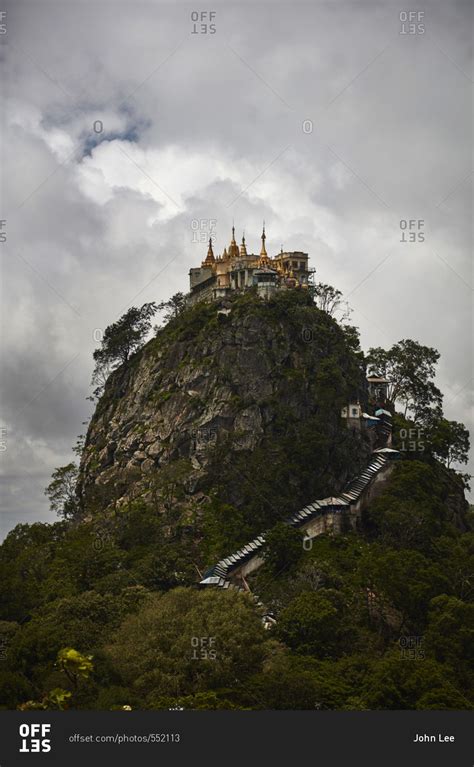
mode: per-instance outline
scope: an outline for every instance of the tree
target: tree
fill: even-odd
[[[426,634],[426,644],[428,649],[434,656],[439,663],[445,664],[455,672],[460,687],[463,686],[467,693],[471,695],[474,682],[474,605],[447,594],[440,594],[431,600],[428,626]]]
[[[70,682],[76,690],[79,680],[88,678],[93,669],[92,659],[92,655],[85,655],[81,653],[73,648],[63,648],[58,652],[56,664],[60,670],[64,672]]]
[[[302,538],[301,533],[283,522],[278,522],[265,536],[264,556],[265,560],[275,574],[292,567],[298,562],[303,553]]]
[[[73,687],[74,693],[61,687],[56,687],[45,694],[41,700],[29,700],[19,706],[19,710],[47,710],[56,709],[63,710],[68,708],[74,694],[78,692],[78,686],[80,681],[87,680],[93,670],[92,655],[85,656],[73,648],[64,648],[58,651],[56,665],[60,671],[65,673],[67,679]]]
[[[73,461],[67,465],[56,469],[52,475],[52,480],[43,493],[49,497],[51,510],[55,511],[58,515],[66,519],[72,519],[78,514],[79,508],[79,504],[76,492],[76,486],[78,475],[78,467]]]
[[[166,511],[170,516],[172,513],[176,522],[179,518],[183,510],[183,503],[186,499],[186,482],[188,481],[192,468],[191,463],[186,459],[178,459],[162,466],[153,476],[149,483],[151,495],[154,503],[161,511]]]
[[[281,612],[277,625],[277,634],[291,649],[300,654],[307,655],[313,655],[320,658],[335,657],[341,652],[348,637],[347,625],[344,616],[344,604],[342,596],[336,591],[331,589],[321,589],[315,592],[305,592],[298,596]]]
[[[386,377],[389,381],[387,397],[393,403],[399,402],[404,408],[404,417],[410,410],[414,415],[415,420],[424,420],[432,409],[440,411],[442,402],[442,394],[431,379],[435,376],[435,368],[440,356],[439,352],[433,348],[422,345],[416,341],[405,339],[395,344],[388,350],[378,347],[369,349],[367,356],[367,367],[369,375],[378,375]]]
[[[181,291],[172,296],[166,301],[161,302],[157,307],[159,311],[164,311],[164,320],[167,322],[176,317],[182,312],[186,305],[186,296]]]
[[[136,615],[125,620],[106,650],[114,670],[121,675],[124,684],[130,686],[141,697],[142,705],[156,707],[164,697],[172,695],[178,698],[202,692],[238,686],[251,674],[260,670],[274,643],[265,631],[260,618],[250,597],[229,591],[217,590],[201,590],[181,587],[163,594],[155,593]]]
[[[450,421],[442,417],[432,419],[427,435],[431,451],[436,458],[441,461],[450,469],[451,463],[467,463],[468,459],[470,445],[469,432],[462,423],[455,421]]]
[[[379,496],[373,500],[365,514],[366,527],[374,532],[384,545],[400,549],[416,549],[422,552],[429,552],[434,538],[446,531],[450,513],[446,504],[447,488],[442,481],[443,471],[438,465],[432,465],[416,460],[398,462],[387,486]]]
[[[91,380],[91,385],[95,387],[92,396],[86,398],[92,402],[101,395],[104,389],[111,372],[113,368],[111,363],[104,361],[101,365],[97,364],[93,372]]]
[[[69,523],[63,521],[52,524],[38,523],[17,525],[6,537],[0,548],[0,581],[2,585],[0,592],[0,617],[5,620],[22,622],[32,610],[39,607],[44,603],[46,596],[45,584],[50,574],[52,556],[57,544],[65,535]],[[65,573],[61,573],[62,583]]]
[[[327,284],[321,283],[317,283],[312,290],[313,297],[318,308],[330,315],[329,316],[334,317],[338,311],[340,311],[343,304],[341,291]],[[350,311],[346,303],[341,319],[342,320],[348,319],[350,315]]]
[[[370,674],[367,674],[362,683],[361,697],[366,708],[379,710],[452,709],[472,708],[472,705],[452,683],[444,665],[438,663],[430,657],[426,657],[420,662],[406,660],[402,657],[400,646],[387,653],[373,664]]]
[[[441,568],[417,551],[407,549],[393,550],[373,546],[361,558],[359,568],[360,583],[367,596],[368,615],[372,624],[380,626],[386,635],[394,635],[403,631],[411,635],[423,632],[429,601],[437,594],[450,588]]]
[[[350,350],[354,352],[359,355],[363,355],[360,348],[360,340],[358,328],[354,326],[345,324],[341,326],[342,331],[347,344]]]
[[[14,671],[0,670],[0,710],[11,709],[15,709],[20,701],[29,698],[33,693],[33,687],[29,681],[25,676]]]
[[[216,496],[211,499],[204,509],[203,520],[203,545],[205,549],[207,561],[214,562],[226,556],[229,551],[236,550],[252,538],[252,531],[247,522],[244,510],[223,502]]]
[[[146,336],[150,330],[152,318],[158,308],[154,302],[143,304],[141,308],[132,307],[116,322],[106,328],[102,339],[101,348],[95,350],[92,357],[96,363],[92,378],[92,385],[97,385],[94,395],[99,396],[111,371],[128,360],[133,353],[142,345]]]

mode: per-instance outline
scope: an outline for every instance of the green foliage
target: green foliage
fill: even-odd
[[[140,308],[132,307],[116,322],[106,328],[104,332],[100,348],[94,351],[93,358],[96,364],[92,378],[92,385],[96,386],[95,396],[100,394],[111,371],[117,366],[126,362],[130,357],[143,343],[146,336],[151,328],[151,320],[157,309],[156,304],[152,303],[146,303]]]
[[[101,646],[118,627],[125,616],[137,608],[147,595],[137,587],[130,587],[131,603],[127,588],[117,596],[99,594],[93,591],[83,593],[73,597],[59,599],[49,603],[36,613],[31,618],[22,628],[8,652],[8,666],[25,674],[36,684],[46,679],[53,672],[58,653],[66,646],[73,645],[79,653],[86,654]]]
[[[340,311],[342,315],[341,320],[348,319],[349,311],[346,304],[345,308],[343,310],[342,292],[330,285],[322,283],[317,283],[311,291],[313,297],[318,308],[333,317]]]
[[[434,598],[430,603],[429,623],[426,635],[426,641],[438,662],[447,664],[457,671],[461,678],[468,676],[474,683],[474,604],[468,603],[453,596],[443,594]]]
[[[153,706],[172,691],[178,696],[189,695],[230,685],[260,668],[271,644],[253,607],[251,600],[235,593],[212,591],[197,592],[192,589],[179,588],[162,595],[157,595],[133,617],[126,620],[107,650],[124,683],[140,695],[144,706]]]
[[[73,691],[67,690],[61,687],[55,687],[48,692],[39,700],[29,700],[17,706],[21,710],[47,710],[54,709],[63,710],[68,708],[75,697],[77,697],[78,689],[81,682],[87,680],[93,669],[92,656],[85,656],[73,648],[63,648],[58,652],[56,664],[62,673],[64,673],[69,683],[72,685]]]
[[[444,463],[449,469],[452,463],[467,463],[468,459],[470,445],[469,432],[463,424],[455,421],[450,421],[442,417],[432,419],[427,429],[427,440],[431,452],[436,458]]]
[[[78,467],[73,461],[67,465],[55,469],[52,475],[52,480],[45,490],[45,494],[49,498],[51,510],[54,511],[65,519],[73,519],[78,515],[79,509],[78,499],[76,493],[76,486],[78,475]]]
[[[80,679],[87,679],[93,670],[92,655],[85,655],[72,648],[63,648],[58,652],[57,659],[57,666],[64,672],[71,683],[76,688]]]
[[[63,710],[67,708],[71,698],[72,698],[72,693],[62,688],[54,688],[44,695],[41,700],[29,700],[19,705],[18,709],[23,711],[38,710]]]
[[[0,709],[15,709],[20,702],[29,699],[33,693],[33,687],[30,681],[22,674],[12,671],[0,669]]]
[[[440,356],[438,351],[409,339],[404,339],[395,344],[388,351],[380,347],[369,349],[366,359],[369,374],[385,376],[389,380],[388,399],[393,403],[400,403],[403,408],[405,417],[408,412],[412,412],[415,421],[420,422],[429,415],[431,411],[441,408],[442,398],[441,393],[432,380],[436,372],[435,368]]]
[[[177,312],[175,317],[169,318],[167,324],[162,328],[158,329],[157,337],[151,340],[144,349],[144,353],[150,354],[159,349],[165,348],[165,345],[178,341],[182,341],[197,340],[201,332],[205,328],[209,328],[209,324],[213,322],[217,316],[217,309],[215,304],[204,302],[198,302],[198,303]],[[217,330],[217,323],[214,329]]]
[[[439,470],[436,467],[414,460],[400,462],[396,466],[389,486],[383,494],[372,503],[367,513],[367,525],[374,528],[376,536],[382,540],[384,544],[398,548],[413,548],[423,551],[429,551],[433,538],[452,529],[448,522],[448,510],[445,504],[448,493],[448,489]]]
[[[59,522],[53,525],[38,523],[32,525],[20,524],[9,533],[0,547],[0,579],[2,586],[0,593],[0,618],[7,621],[22,621],[34,607],[40,606],[44,600],[45,585],[50,574],[50,567],[56,550],[66,533],[66,522]]]
[[[306,592],[297,597],[281,612],[277,626],[277,634],[291,649],[300,654],[313,656],[320,659],[334,657],[342,652],[350,638],[350,631],[345,618],[345,608],[343,598],[336,590],[321,589],[315,592]]]
[[[176,318],[185,308],[186,304],[186,296],[181,291],[169,297],[171,298],[158,304],[158,310],[164,312],[164,321],[168,322],[172,319]]]
[[[206,562],[214,562],[220,560],[230,551],[236,550],[249,541],[252,535],[252,530],[246,518],[245,511],[226,503],[222,503],[214,496],[204,510],[203,517],[203,547]]]
[[[158,709],[213,710],[225,710],[242,709],[243,707],[239,705],[235,705],[232,701],[225,697],[227,691],[213,691],[198,692],[191,695],[171,697],[167,696],[153,699],[153,708]]]
[[[398,647],[389,652],[372,666],[370,677],[367,681],[362,696],[365,706],[370,709],[410,709],[435,708],[434,702],[439,700],[440,708],[470,708],[469,701],[456,686],[451,670],[444,667],[429,657],[421,657],[417,660],[404,659]]]
[[[363,556],[360,568],[360,579],[369,600],[369,614],[372,621],[385,629],[386,636],[400,632],[413,633],[417,630],[421,631],[424,627],[430,599],[450,586],[441,569],[429,559],[418,552],[406,549],[398,551],[383,549],[374,546]]]
[[[302,540],[302,536],[300,532],[282,522],[275,525],[265,536],[265,543],[263,555],[272,573],[277,574],[284,570],[290,569],[295,566],[300,559],[303,553]]]
[[[424,445],[403,454],[382,492],[369,504],[355,533],[348,524],[341,535],[321,534],[306,551],[298,531],[277,522],[313,499],[336,494],[365,463],[371,445],[340,422],[340,407],[355,398],[365,403],[364,363],[355,327],[340,327],[331,316],[341,296],[321,286],[326,311],[318,309],[307,291],[287,291],[261,302],[252,291],[232,298],[229,318],[218,317],[218,303],[183,308],[179,295],[165,302],[173,317],[141,351],[130,359],[148,331],[154,305],[127,314],[107,331],[102,349],[96,351],[97,372],[104,380],[110,368],[129,361],[113,374],[98,407],[98,416],[111,421],[140,358],[154,366],[155,355],[180,372],[188,366],[214,365],[213,344],[237,317],[238,329],[255,324],[262,336],[274,390],[259,397],[243,388],[236,358],[225,354],[215,375],[229,393],[228,404],[235,411],[257,405],[265,433],[252,448],[244,448],[237,433],[209,445],[207,471],[198,481],[192,502],[188,491],[191,464],[177,456],[146,477],[137,469],[124,469],[118,477],[95,483],[79,519],[74,510],[75,464],[57,469],[47,490],[53,507],[65,518],[53,525],[18,525],[0,546],[0,640],[3,651],[0,675],[0,706],[25,710],[178,708],[195,709],[451,709],[472,707],[474,537],[464,501],[462,481],[449,467],[464,460],[468,444],[464,427],[441,417],[439,393],[432,381],[438,352],[404,340],[388,351],[370,350],[369,367],[390,377],[393,397],[406,411],[396,415],[395,444],[400,444],[400,428],[423,428]],[[261,609],[250,596],[228,590],[200,590],[194,587],[203,569],[268,529],[264,565],[247,579],[252,591],[276,617],[275,627],[263,630]],[[177,390],[160,373],[149,395],[157,408],[169,409]],[[107,441],[104,435],[86,448],[97,468]],[[141,438],[148,425],[140,422],[129,436]],[[413,659],[403,649],[414,638],[417,643]],[[137,478],[142,482],[140,498],[133,491]],[[194,400],[199,415],[207,403]],[[203,360],[194,351],[203,348]]]

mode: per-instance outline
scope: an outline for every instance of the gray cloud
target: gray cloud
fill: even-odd
[[[283,246],[308,251],[321,279],[340,287],[348,296],[365,347],[390,344],[407,336],[440,349],[439,384],[445,393],[447,416],[469,423],[472,407],[472,291],[470,201],[469,5],[433,3],[426,9],[424,35],[400,35],[399,7],[391,3],[374,5],[214,4],[216,35],[193,35],[190,5],[149,3],[131,6],[119,3],[19,3],[7,7],[7,33],[0,41],[3,66],[7,72],[4,149],[5,193],[1,218],[7,220],[7,243],[1,245],[3,258],[2,320],[4,344],[2,376],[3,425],[7,427],[7,450],[3,455],[4,512],[0,520],[2,535],[17,522],[52,519],[42,492],[54,467],[71,460],[71,447],[90,413],[89,390],[95,329],[105,328],[131,304],[163,299],[187,286],[188,269],[201,261],[206,244],[193,241],[193,222],[215,218],[217,250],[227,244],[233,217],[238,230],[245,228],[249,247],[257,248],[262,218],[266,220],[270,252]],[[424,243],[401,243],[400,219],[424,219]],[[303,121],[312,120],[313,131],[304,133]],[[102,134],[92,128],[98,119],[104,124]]]

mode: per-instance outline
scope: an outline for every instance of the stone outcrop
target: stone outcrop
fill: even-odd
[[[333,319],[310,304],[308,297],[294,292],[268,303],[248,294],[226,303],[225,313],[218,302],[190,307],[157,333],[156,337],[111,375],[90,424],[81,463],[79,493],[86,513],[126,502],[133,498],[152,499],[152,484],[159,481],[163,470],[179,461],[187,463],[183,485],[190,499],[205,499],[210,491],[210,466],[221,460],[231,467],[236,456],[249,455],[263,445],[269,452],[269,460],[275,460],[275,473],[285,470],[286,455],[289,429],[294,434],[293,445],[296,457],[306,438],[299,430],[317,422],[323,440],[328,440],[327,459],[314,467],[334,493],[367,462],[371,447],[364,435],[349,433],[340,419],[341,405],[351,397],[367,403],[367,392],[362,359]],[[301,502],[308,502],[296,471],[292,479],[296,509]],[[228,484],[228,501],[238,505],[246,499],[238,497],[237,482]],[[347,460],[332,467],[333,445],[347,452]]]

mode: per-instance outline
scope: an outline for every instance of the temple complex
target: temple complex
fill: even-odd
[[[234,225],[229,246],[225,247],[221,255],[215,256],[211,238],[207,254],[200,267],[190,269],[190,292],[187,299],[190,304],[203,300],[212,300],[225,297],[234,291],[241,291],[251,288],[256,288],[258,295],[263,298],[269,298],[276,290],[295,289],[308,289],[308,285],[314,271],[308,268],[308,253],[293,251],[284,252],[282,247],[277,255],[269,257],[266,247],[265,224],[261,236],[261,246],[259,255],[247,251],[245,236],[243,236],[240,246],[236,243]]]

